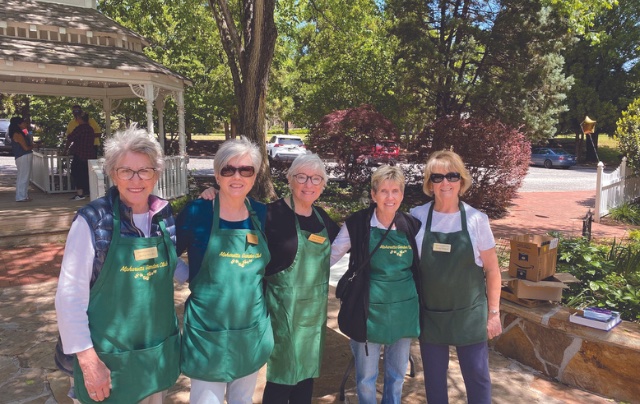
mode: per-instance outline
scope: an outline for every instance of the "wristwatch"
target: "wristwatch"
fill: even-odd
[[[501,312],[498,310],[493,309],[488,311],[490,312],[488,313],[493,314],[498,314]]]

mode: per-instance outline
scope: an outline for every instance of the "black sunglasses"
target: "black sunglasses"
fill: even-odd
[[[252,177],[255,173],[255,168],[252,166],[242,166],[236,167],[229,165],[221,168],[220,171],[220,175],[224,177],[229,177],[233,176],[237,172],[239,172],[240,176],[245,177]]]
[[[450,172],[446,174],[432,174],[430,175],[430,179],[432,183],[440,183],[446,178],[448,182],[458,182],[461,178],[461,174],[456,172]]]

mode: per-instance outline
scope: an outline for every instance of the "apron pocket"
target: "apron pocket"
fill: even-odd
[[[256,325],[250,328],[242,330],[228,330],[230,343],[228,347],[228,359],[235,371],[233,377],[235,379],[246,376],[259,370],[267,361],[274,347],[274,340],[270,317],[266,316],[259,321]]]
[[[402,338],[411,338],[419,336],[419,302],[414,290],[414,296],[406,300],[396,302],[376,304],[370,302],[368,322],[368,339],[373,342],[384,344],[391,344]]]
[[[186,375],[201,380],[216,382],[229,382],[248,375],[258,370],[267,360],[273,348],[273,335],[269,316],[262,318],[254,327],[241,330],[204,331],[185,323],[182,350],[182,372]]]
[[[175,334],[156,346],[139,350],[116,353],[97,352],[100,358],[111,371],[112,388],[110,397],[104,403],[114,403],[137,402],[152,394],[170,388],[176,381],[180,373],[180,334]],[[92,402],[85,387],[82,372],[76,360],[74,364],[74,381],[76,394],[82,402]]]
[[[434,344],[442,344],[460,346],[475,344],[487,340],[487,334],[486,330],[487,320],[487,310],[486,302],[482,302],[481,304],[463,309],[448,311],[431,311],[423,308],[422,313],[422,332],[420,336],[421,341]]]
[[[328,283],[307,287],[299,288],[303,290],[295,291],[295,300],[293,303],[293,310],[292,327],[311,327],[316,326],[326,320],[328,297]]]

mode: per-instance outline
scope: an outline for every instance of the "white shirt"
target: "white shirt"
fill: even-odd
[[[93,235],[87,221],[81,216],[77,216],[71,226],[66,242],[61,268],[55,302],[59,330],[65,355],[76,353],[93,347],[89,330],[87,310],[89,304],[90,282],[92,274],[95,251],[93,243],[87,243],[87,240],[93,240]],[[144,233],[145,237],[149,237],[152,219],[149,212],[133,215],[134,224]],[[188,265],[178,258],[178,264],[173,278],[182,283],[188,279]]]
[[[330,266],[332,266],[336,263],[350,250],[351,246],[349,234],[348,229],[345,222],[341,228],[338,234],[331,245],[331,249]],[[372,217],[370,221],[370,226],[379,228],[384,230],[388,229],[378,221],[376,214],[374,209]],[[392,230],[396,228],[394,223]]]
[[[495,240],[490,227],[488,216],[467,204],[463,202],[467,221],[467,229],[469,233],[474,252],[475,262],[480,267],[484,266],[480,256],[480,251],[485,251],[495,247]],[[460,211],[453,213],[441,213],[434,210],[432,220],[431,231],[442,233],[450,233],[462,230],[461,215]],[[421,221],[422,225],[416,237],[418,251],[421,257],[421,251],[428,215],[432,202],[413,208],[409,211],[411,215]]]

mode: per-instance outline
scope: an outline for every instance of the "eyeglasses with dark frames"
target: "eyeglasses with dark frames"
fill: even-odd
[[[298,174],[293,175],[297,183],[301,184],[305,184],[306,182],[310,180],[313,185],[320,185],[324,179],[323,177],[319,175],[315,175],[309,176],[305,174],[300,173]]]
[[[441,183],[446,178],[448,182],[456,182],[460,181],[461,177],[461,174],[457,172],[450,172],[446,174],[435,174],[435,173],[430,175],[430,179],[432,183]]]
[[[156,174],[156,168],[142,168],[138,170],[133,170],[129,168],[124,167],[120,167],[115,170],[118,178],[122,180],[131,180],[137,174],[141,180],[150,180],[154,178]]]
[[[243,177],[252,177],[255,173],[255,168],[252,166],[241,166],[237,167],[229,165],[220,168],[220,175],[224,177],[229,177],[233,176],[237,172]]]

